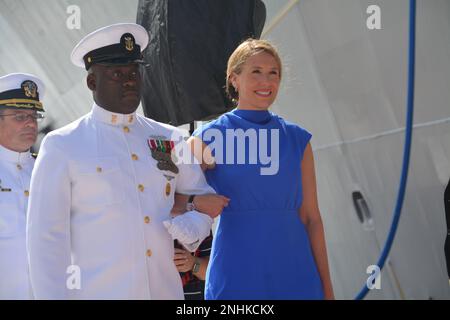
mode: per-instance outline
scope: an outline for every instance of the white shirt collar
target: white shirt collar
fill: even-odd
[[[29,151],[23,152],[16,152],[8,149],[0,145],[0,160],[2,160],[19,164],[25,164],[32,161],[34,159]]]
[[[126,114],[114,113],[103,108],[94,103],[92,110],[92,115],[93,119],[112,125],[119,126],[129,125],[133,125],[136,121],[136,112],[130,114]]]

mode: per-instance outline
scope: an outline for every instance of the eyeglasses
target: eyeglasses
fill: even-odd
[[[12,116],[18,122],[25,122],[29,119],[34,121],[38,121],[39,122],[45,118],[45,116],[41,113],[29,114],[20,113],[16,114],[12,114],[2,115],[0,113],[0,117]]]

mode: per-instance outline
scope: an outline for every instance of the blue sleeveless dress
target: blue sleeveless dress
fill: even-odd
[[[231,199],[229,205],[221,214],[218,223],[206,276],[205,299],[323,299],[323,293],[320,279],[306,230],[298,214],[302,203],[301,164],[304,150],[311,137],[310,133],[297,125],[287,122],[280,117],[267,111],[240,110],[236,109],[198,129],[194,134],[200,138],[208,145],[216,159],[216,167],[205,172],[208,183],[219,193]],[[240,134],[246,132],[245,149],[231,133]]]

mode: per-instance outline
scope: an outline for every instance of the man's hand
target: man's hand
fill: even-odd
[[[204,195],[196,195],[193,202],[197,211],[208,215],[213,219],[217,217],[221,213],[224,208],[228,206],[230,199],[224,196],[215,194],[206,194]]]

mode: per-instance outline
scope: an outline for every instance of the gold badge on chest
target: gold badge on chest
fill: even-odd
[[[172,176],[166,175],[164,173],[164,177],[168,180],[167,181],[165,188],[165,192],[166,196],[169,196],[171,193],[171,186],[170,181],[176,177]]]
[[[174,174],[178,174],[179,170],[175,164],[172,159],[172,155],[171,153],[174,148],[174,142],[170,140],[161,139],[161,137],[156,137],[154,138],[148,138],[147,142],[151,152],[152,157],[157,161],[157,166],[159,170],[166,171],[170,171],[174,173]]]

